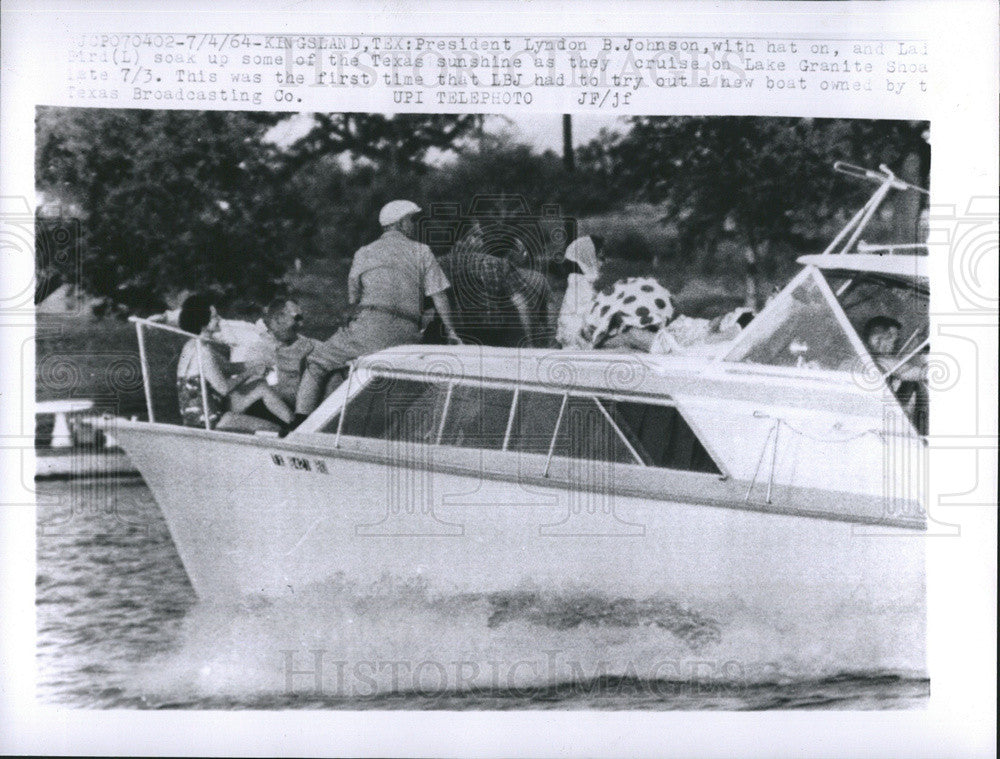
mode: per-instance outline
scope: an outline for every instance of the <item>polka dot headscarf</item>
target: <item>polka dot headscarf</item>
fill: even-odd
[[[584,336],[594,348],[599,348],[611,337],[632,328],[656,330],[670,322],[674,315],[671,293],[653,278],[630,277],[605,288],[596,295],[583,329]]]

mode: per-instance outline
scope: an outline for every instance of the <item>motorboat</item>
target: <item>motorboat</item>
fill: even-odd
[[[495,593],[525,588],[581,589],[614,597],[740,598],[795,612],[812,603],[831,609],[859,603],[911,610],[915,627],[923,629],[924,586],[926,391],[901,392],[929,346],[927,255],[914,246],[875,246],[859,237],[890,191],[918,191],[883,167],[876,171],[838,164],[838,169],[878,185],[874,194],[824,252],[799,258],[802,268],[723,352],[713,356],[406,344],[357,359],[345,380],[299,427],[284,437],[196,428],[155,421],[144,339],[163,326],[136,318],[150,419],[105,421],[156,497],[195,591],[205,599],[288,596],[323,582],[419,581],[435,593]],[[876,316],[894,319],[900,339],[889,355],[874,355],[864,341],[865,326]]]

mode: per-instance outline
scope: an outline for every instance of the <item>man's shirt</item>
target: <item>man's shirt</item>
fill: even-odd
[[[415,242],[396,230],[388,230],[378,240],[356,251],[348,278],[348,297],[350,304],[389,312],[419,323],[425,298],[446,290],[450,283],[428,246]]]
[[[247,347],[245,362],[247,369],[258,371],[267,378],[277,394],[288,403],[294,404],[295,399],[308,356],[315,348],[317,342],[305,336],[298,336],[292,344],[281,343],[270,332],[266,332],[252,345]]]
[[[458,321],[467,326],[521,326],[510,296],[519,294],[527,298],[532,294],[530,286],[519,270],[506,260],[491,255],[470,250],[457,250],[441,258],[441,267],[452,284],[451,299]]]

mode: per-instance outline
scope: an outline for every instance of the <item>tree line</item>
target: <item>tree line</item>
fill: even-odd
[[[669,251],[643,242],[641,231],[608,253],[639,258],[669,256],[679,267],[716,267],[734,246],[764,265],[775,264],[827,239],[871,190],[831,172],[836,159],[872,167],[885,163],[907,180],[927,186],[930,153],[925,122],[748,117],[637,117],[622,121],[620,131],[605,130],[567,158],[488,133],[479,114],[315,114],[308,133],[288,145],[277,145],[268,135],[287,113],[77,109],[43,106],[36,116],[36,186],[45,205],[37,220],[39,299],[61,281],[70,281],[109,305],[141,313],[161,309],[168,296],[183,289],[215,289],[222,299],[259,301],[270,296],[294,261],[331,256],[345,258],[378,234],[377,211],[389,199],[408,196],[426,208],[447,203],[467,214],[474,197],[513,198],[533,212],[556,207],[561,215],[574,218],[622,212],[643,203],[639,227],[669,228]],[[69,218],[78,220],[73,256],[44,256],[46,234]],[[896,240],[914,239],[918,209],[899,204],[882,220]]]

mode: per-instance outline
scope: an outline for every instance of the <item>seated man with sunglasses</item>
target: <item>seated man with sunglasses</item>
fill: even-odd
[[[297,302],[289,297],[280,297],[271,301],[265,310],[263,320],[266,330],[255,343],[247,348],[245,362],[246,371],[258,372],[279,396],[293,408],[301,379],[306,366],[306,359],[314,349],[317,342],[298,333],[304,318]],[[255,408],[247,411],[253,413]]]

